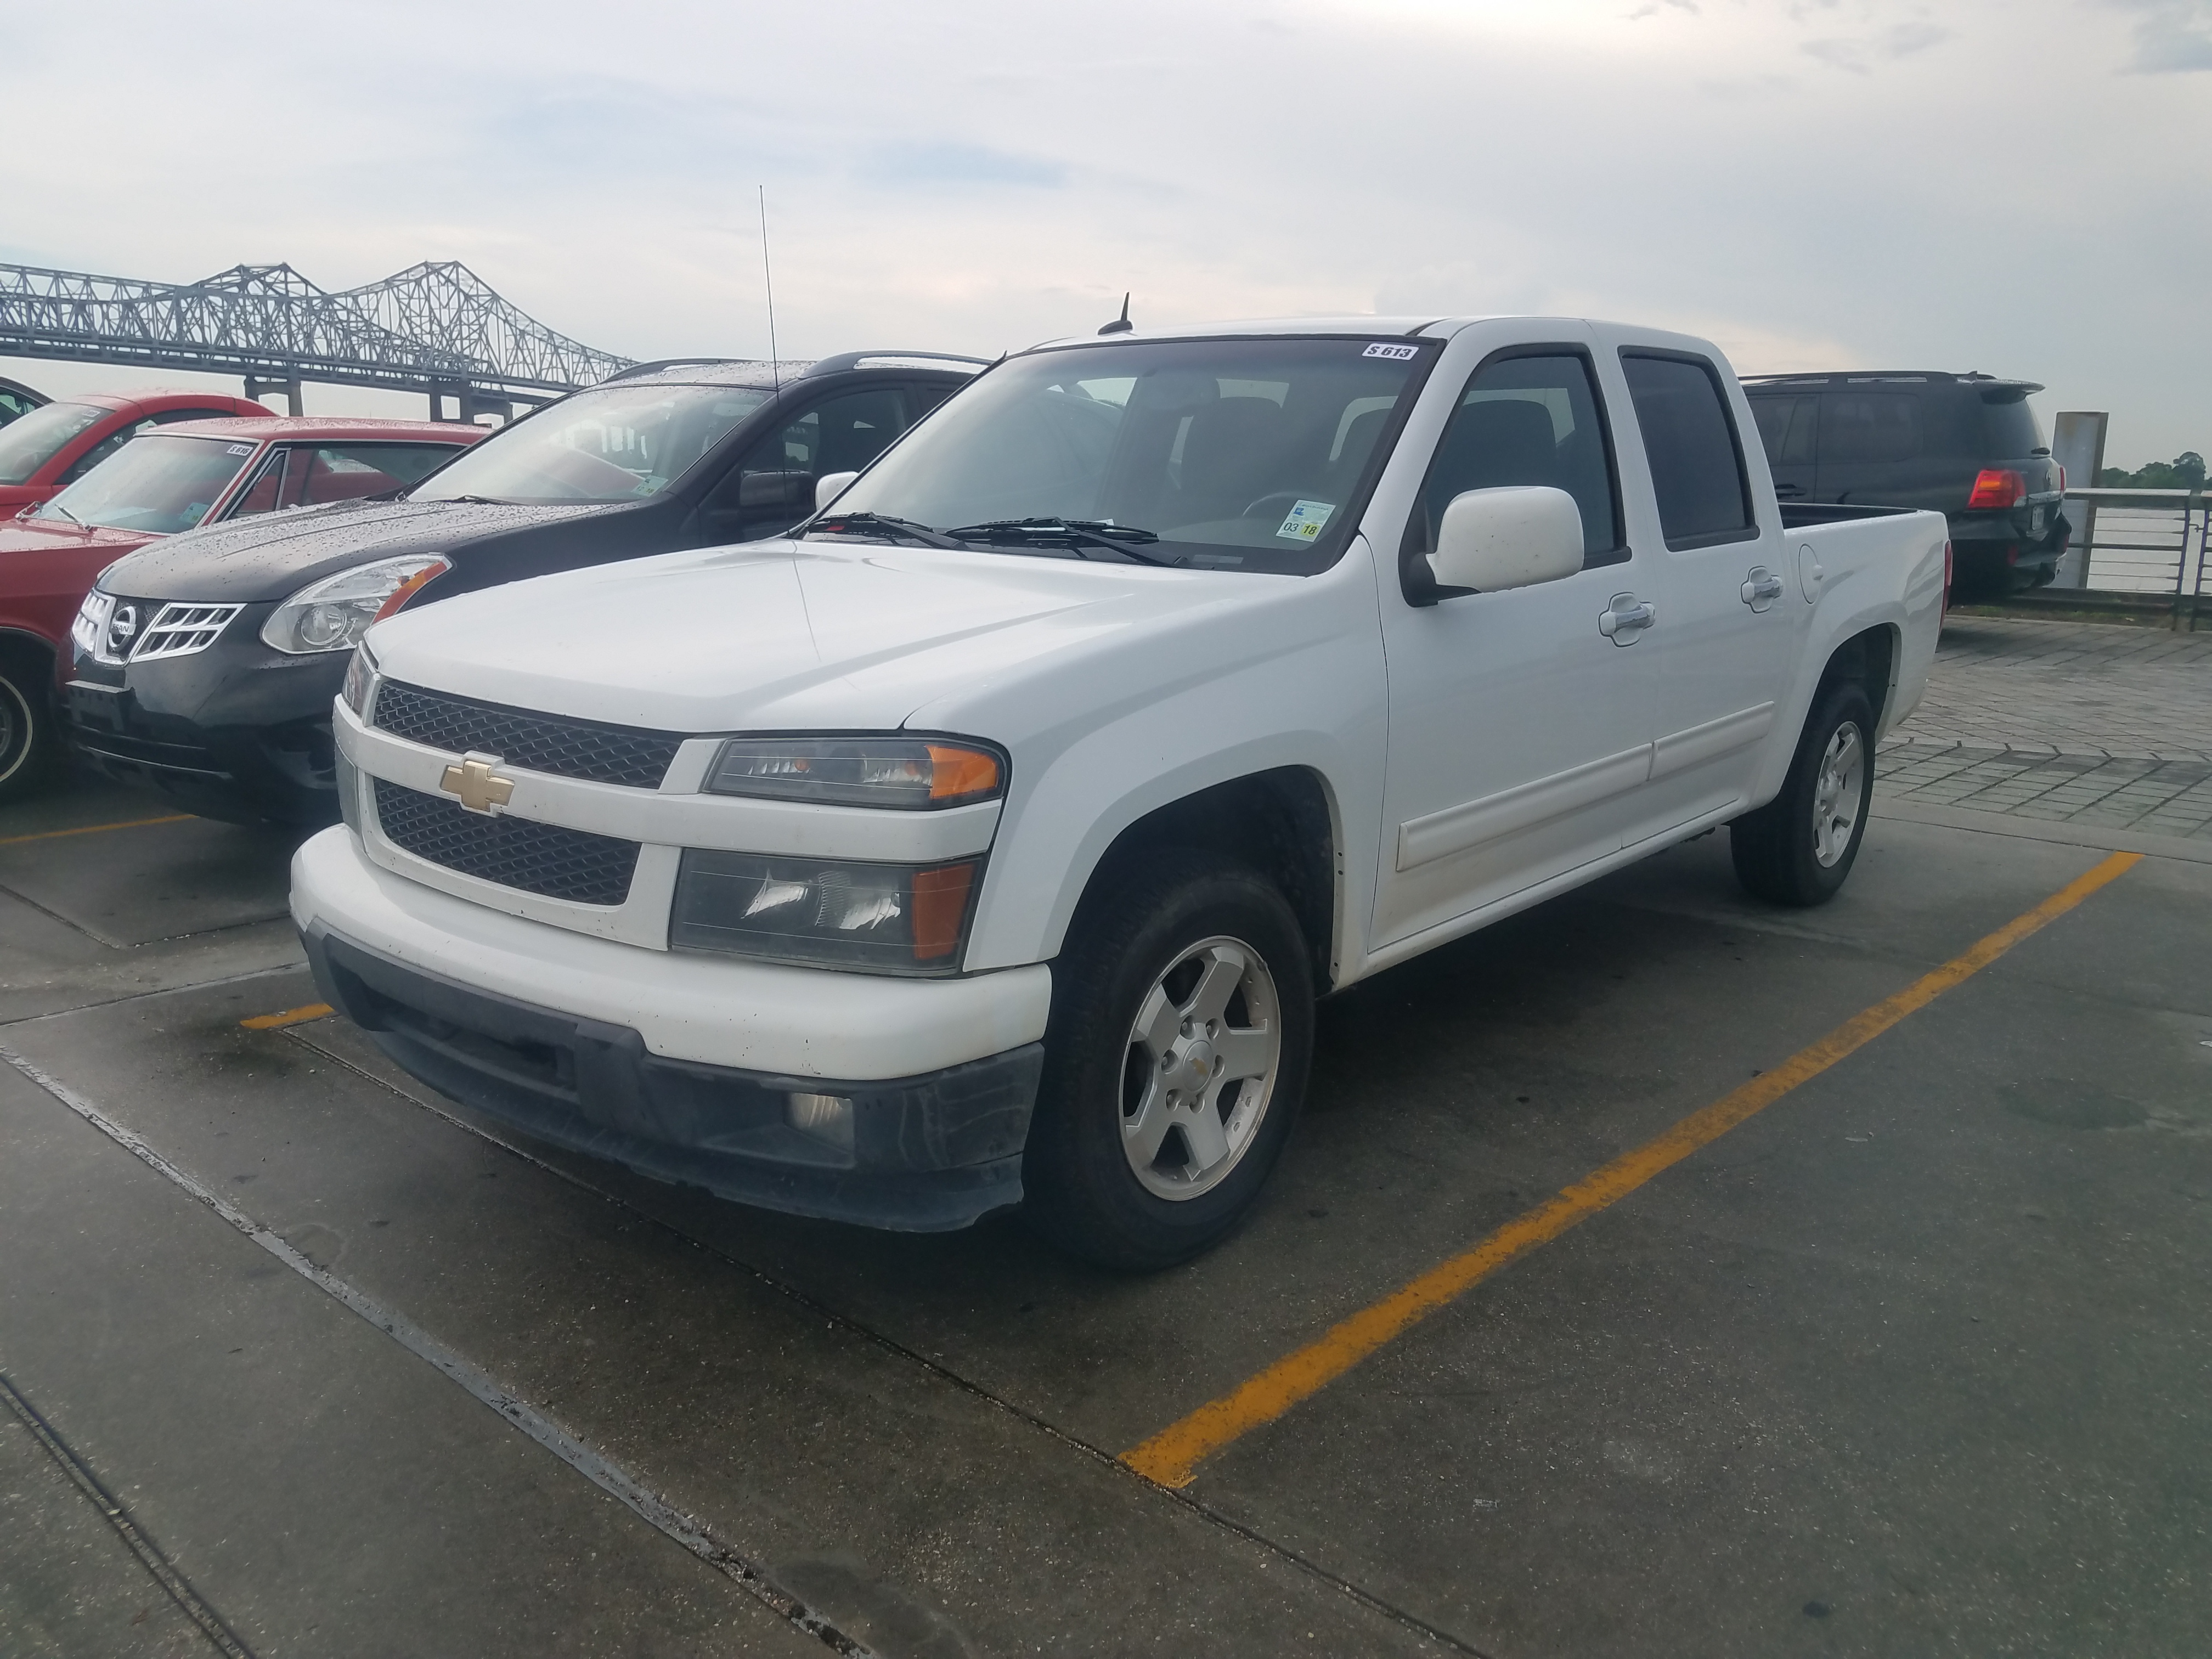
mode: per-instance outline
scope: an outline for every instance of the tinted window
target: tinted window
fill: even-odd
[[[1490,361],[1475,372],[1459,401],[1425,478],[1411,534],[1418,551],[1433,550],[1437,524],[1452,498],[1468,490],[1515,485],[1546,485],[1563,489],[1575,499],[1583,521],[1586,567],[1625,560],[1616,511],[1617,492],[1589,368],[1582,356],[1563,352],[1555,355],[1516,356]]]
[[[1823,465],[1895,463],[1907,460],[1921,453],[1919,397],[1911,392],[1828,392],[1824,398],[1820,455]]]
[[[2045,444],[2034,416],[2024,397],[2001,402],[1984,402],[1982,418],[1986,457],[1992,459],[2016,459],[2027,457]]]
[[[57,401],[29,412],[0,429],[0,483],[25,483],[67,443],[113,413],[104,406]]]
[[[1663,535],[1669,548],[1680,549],[1753,538],[1757,535],[1744,469],[1718,377],[1709,362],[1624,351],[1621,357],[1652,478]]]
[[[1809,465],[1814,462],[1818,400],[1811,396],[1755,396],[1749,399],[1763,447],[1771,465]]]
[[[73,461],[63,473],[59,482],[64,484],[71,483],[82,477],[94,467],[118,452],[125,443],[152,425],[150,419],[118,428]]]

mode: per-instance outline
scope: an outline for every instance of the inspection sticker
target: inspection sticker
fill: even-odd
[[[1275,533],[1279,538],[1307,542],[1315,541],[1334,509],[1334,504],[1300,499],[1294,506]]]
[[[1409,344],[1377,343],[1368,345],[1362,356],[1367,358],[1380,358],[1401,361],[1412,359],[1418,356],[1419,347]]]

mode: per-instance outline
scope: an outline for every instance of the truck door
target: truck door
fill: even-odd
[[[1653,763],[1638,838],[1659,834],[1745,799],[1787,690],[1808,609],[1788,568],[1778,520],[1762,526],[1736,401],[1728,396],[1733,383],[1712,361],[1694,353],[1638,345],[1621,343],[1613,363],[1633,413],[1634,456],[1626,471],[1647,474],[1650,488],[1631,490],[1631,532],[1640,550],[1656,617],[1646,645],[1656,672]]]
[[[1398,550],[1401,593],[1382,595],[1389,688],[1389,746],[1374,947],[1409,938],[1616,851],[1634,821],[1649,760],[1652,663],[1632,627],[1603,633],[1600,623],[1623,599],[1632,607],[1642,570],[1625,544],[1613,453],[1586,338],[1493,350],[1467,378],[1428,466]],[[1550,484],[1572,495],[1583,516],[1585,568],[1566,578],[1524,588],[1436,598],[1426,561],[1443,507],[1464,490],[1515,484]]]

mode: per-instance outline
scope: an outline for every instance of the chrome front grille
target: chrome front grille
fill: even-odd
[[[72,640],[80,651],[108,665],[186,655],[208,648],[244,608],[242,605],[163,604],[119,598],[94,588],[84,599],[72,628]]]
[[[215,641],[244,607],[240,605],[201,605],[173,603],[164,605],[141,636],[129,659],[135,662],[185,655],[204,650]]]
[[[373,724],[394,736],[456,755],[474,752],[497,756],[508,767],[649,790],[659,787],[684,738],[682,734],[631,728],[539,714],[461,697],[387,679],[379,683],[373,708]]]
[[[618,906],[626,902],[641,848],[640,843],[503,814],[491,817],[469,811],[451,799],[418,792],[380,778],[372,781],[379,825],[386,840],[410,854],[450,870],[537,895],[593,905]]]

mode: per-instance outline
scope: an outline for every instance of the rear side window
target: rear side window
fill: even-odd
[[[1983,405],[1983,433],[1985,458],[1991,459],[2015,459],[2027,458],[2045,444],[2029,404],[2024,397],[1997,402],[1985,402]]]
[[[1820,461],[1827,465],[1896,463],[1911,459],[1923,453],[1919,398],[1911,392],[1830,392],[1825,398],[1820,447]]]
[[[1758,532],[1740,447],[1716,370],[1704,359],[1624,350],[1622,362],[1651,475],[1663,536],[1669,549],[1679,550],[1756,538]]]
[[[1588,361],[1577,352],[1548,349],[1492,358],[1480,366],[1469,380],[1431,463],[1407,539],[1414,552],[1433,551],[1437,525],[1451,499],[1465,491],[1504,486],[1546,485],[1563,489],[1575,499],[1583,526],[1585,568],[1623,562],[1629,556],[1620,534],[1613,463]],[[1358,425],[1359,419],[1347,408],[1346,424]],[[1384,399],[1371,422],[1378,427]]]

